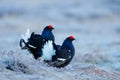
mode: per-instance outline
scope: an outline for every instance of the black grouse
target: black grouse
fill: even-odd
[[[27,49],[27,50],[31,52],[29,53],[32,53],[35,59],[39,59],[37,58],[41,57],[42,53],[42,49],[44,45],[44,44],[50,40],[53,42],[55,39],[53,34],[52,31],[54,29],[52,25],[47,25],[49,26],[46,26],[42,32],[41,36],[40,34],[36,34],[33,32],[30,37],[27,38],[27,40],[23,39],[20,40],[20,47],[23,49]],[[23,48],[23,42],[25,46]],[[27,36],[29,34],[28,32]]]

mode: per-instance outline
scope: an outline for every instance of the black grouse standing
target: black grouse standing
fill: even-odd
[[[39,59],[37,58],[41,57],[42,53],[42,49],[45,43],[50,40],[54,41],[54,39],[55,39],[53,34],[52,31],[54,29],[52,25],[48,25],[50,26],[46,26],[42,32],[42,34],[41,35],[37,34],[36,34],[33,32],[30,37],[30,39],[29,37],[26,43],[24,39],[21,39],[20,42],[20,47],[23,49],[28,49],[26,50],[30,51],[30,53],[32,53],[35,59]],[[22,43],[26,44],[25,45],[23,48]]]
[[[71,61],[73,58],[75,53],[75,49],[73,45],[72,41],[75,40],[74,36],[69,36],[69,37],[65,39],[61,47],[59,46],[60,49],[59,50],[56,54],[57,56],[58,63],[55,64],[56,67],[64,67],[68,65]]]
[[[45,55],[44,59],[47,60],[49,59],[49,62],[47,62],[49,65],[60,68],[63,67],[67,66],[71,61],[72,60],[75,53],[75,51],[74,47],[72,43],[73,40],[75,40],[74,36],[70,36],[66,38],[63,43],[62,46],[58,45],[52,45],[52,44],[46,45],[47,46],[51,45],[54,47],[55,46],[57,47],[57,49],[56,51],[53,47],[53,51],[52,52],[52,48],[51,49],[50,51],[50,47],[46,47],[47,48],[49,49],[46,49],[46,51],[43,50],[43,54]],[[53,58],[54,55],[56,58]]]

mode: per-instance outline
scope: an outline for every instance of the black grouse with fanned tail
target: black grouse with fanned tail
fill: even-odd
[[[21,38],[20,43],[20,47],[23,49],[28,49],[26,50],[30,51],[30,53],[32,53],[35,59],[39,59],[37,58],[41,57],[42,53],[42,49],[45,43],[50,40],[53,41],[55,40],[53,39],[55,39],[53,34],[52,31],[54,29],[52,25],[47,25],[49,26],[46,26],[42,32],[41,36],[40,34],[36,34],[33,32],[30,37],[30,39],[29,37],[26,43],[23,38],[22,40]],[[25,46],[22,46],[23,42]]]

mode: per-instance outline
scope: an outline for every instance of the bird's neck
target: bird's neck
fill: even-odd
[[[49,38],[50,39],[51,37],[51,40],[53,36],[50,30],[43,30],[42,35],[43,38],[48,39]]]

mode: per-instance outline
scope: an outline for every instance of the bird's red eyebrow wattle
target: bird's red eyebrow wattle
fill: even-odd
[[[69,39],[75,39],[75,37],[73,36],[69,36]]]
[[[53,26],[52,25],[48,25],[48,28],[53,29]]]

